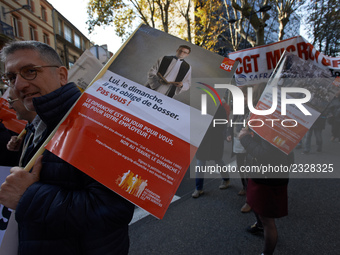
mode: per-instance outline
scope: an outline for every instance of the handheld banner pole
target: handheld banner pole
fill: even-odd
[[[25,129],[24,128],[18,136],[17,135],[17,140],[21,139],[25,134],[26,136],[27,130]]]

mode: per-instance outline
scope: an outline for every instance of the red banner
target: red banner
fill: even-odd
[[[292,151],[307,132],[335,95],[339,88],[333,78],[327,70],[319,67],[310,61],[305,61],[293,54],[286,52],[274,73],[265,88],[255,109],[262,111],[270,109],[275,101],[277,105],[274,112],[266,115],[252,114],[248,124],[256,133],[276,147],[288,154]],[[306,95],[302,96],[303,92],[297,92],[297,89],[310,93],[310,99],[304,105],[300,105],[299,100]],[[291,93],[282,93],[283,88],[288,89],[294,87]],[[305,112],[301,111],[305,108]],[[285,110],[283,111],[283,105]]]
[[[16,117],[16,113],[13,109],[9,109],[7,99],[8,95],[8,91],[6,91],[6,92],[0,99],[0,118],[7,129],[8,129],[17,133],[19,133],[24,129],[27,122],[22,120],[18,120]]]

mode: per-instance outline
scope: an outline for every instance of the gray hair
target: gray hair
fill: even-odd
[[[6,62],[8,55],[14,54],[16,51],[21,50],[32,50],[37,52],[43,61],[51,65],[55,65],[62,66],[63,64],[58,54],[52,47],[47,44],[41,42],[35,41],[12,41],[4,46],[0,53],[1,61]]]

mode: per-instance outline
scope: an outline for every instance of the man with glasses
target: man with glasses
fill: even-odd
[[[30,144],[34,134],[34,120],[36,116],[36,112],[34,111],[28,111],[24,105],[16,96],[16,95],[13,88],[9,88],[8,92],[9,92],[8,96],[9,95],[7,100],[9,105],[9,109],[13,109],[16,113],[16,116],[18,120],[24,120],[28,121],[28,123],[25,128],[26,134],[20,138],[19,139],[17,135],[11,137],[11,138],[7,145],[7,149],[10,151],[21,151],[23,156],[27,148],[29,144]],[[22,158],[21,160],[20,158],[18,166],[22,166]]]
[[[15,89],[9,88],[8,94],[8,98],[7,100],[9,105],[9,109],[13,109],[16,113],[16,116],[18,120],[24,120],[30,122],[28,123],[32,123],[32,122],[36,116],[36,112],[27,110],[23,103],[17,97],[14,90]]]
[[[129,202],[119,196],[71,165],[46,150],[37,160],[32,170],[28,173],[20,167],[13,167],[10,175],[0,189],[0,203],[7,207],[15,210],[15,216],[19,229],[19,251],[20,255],[31,254],[67,255],[100,254],[127,254],[129,245],[128,226],[133,214],[134,206]],[[78,98],[81,93],[74,83],[67,83],[67,71],[55,50],[46,44],[34,41],[17,41],[5,46],[1,52],[1,58],[5,65],[5,73],[2,78],[14,91],[20,101],[22,101],[28,110],[37,112],[37,123],[32,144],[28,147],[23,158],[23,165],[26,165]]]
[[[189,89],[191,84],[191,67],[184,59],[190,54],[191,50],[190,46],[184,45],[180,45],[176,52],[176,56],[165,56],[159,59],[153,67],[149,70],[148,75],[148,81],[146,87],[150,88],[159,92],[172,98],[173,96],[178,94]]]

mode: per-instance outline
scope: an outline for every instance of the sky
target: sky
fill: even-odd
[[[88,27],[86,23],[88,18],[86,9],[88,0],[48,0],[49,3],[53,5],[53,7],[67,19],[81,32],[89,39],[100,46],[105,44],[108,46],[108,50],[114,53],[119,49],[122,43],[121,38],[116,36],[113,28],[108,26],[104,27],[96,27],[90,35],[88,32]]]

